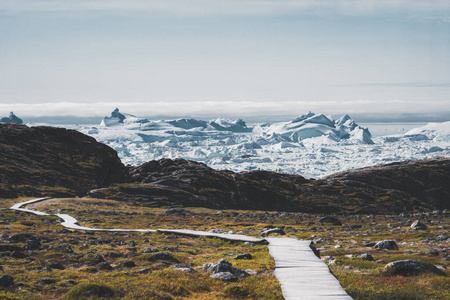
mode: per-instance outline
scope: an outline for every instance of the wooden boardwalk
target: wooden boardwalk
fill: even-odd
[[[342,300],[352,299],[343,289],[337,279],[331,273],[327,265],[315,255],[309,246],[311,241],[301,241],[294,238],[267,238],[270,255],[273,257],[276,263],[275,275],[280,282],[283,293],[286,300],[293,300],[295,299],[308,300],[312,299],[331,300],[337,299]]]

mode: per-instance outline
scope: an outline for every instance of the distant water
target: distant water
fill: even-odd
[[[429,123],[425,122],[403,122],[401,123],[359,123],[357,124],[363,127],[367,127],[371,133],[373,137],[377,137],[381,136],[392,135],[403,134],[407,132],[412,129],[423,126]]]

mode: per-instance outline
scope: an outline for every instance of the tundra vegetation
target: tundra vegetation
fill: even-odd
[[[27,199],[2,199],[0,215],[2,230],[0,238],[0,299],[84,299],[88,298],[161,299],[283,299],[279,283],[273,274],[275,266],[266,246],[231,242],[218,239],[190,237],[157,233],[123,232],[89,232],[69,230],[59,225],[60,220],[53,216],[36,216],[6,209],[12,205]],[[179,228],[233,232],[259,237],[261,231],[268,228],[282,228],[287,236],[313,240],[323,259],[348,293],[355,299],[450,299],[450,269],[448,232],[450,215],[445,212],[385,215],[335,215],[343,225],[333,225],[329,219],[318,222],[325,215],[242,210],[218,210],[195,207],[169,211],[167,207],[152,208],[115,200],[87,198],[62,198],[29,205],[28,208],[52,213],[66,213],[78,219],[80,225],[101,228],[123,228],[160,229]],[[386,264],[400,260],[417,260],[430,263],[439,268],[443,274],[423,273],[415,275],[393,275],[385,270]],[[249,275],[233,281],[224,281],[213,278],[201,267],[207,263],[214,263],[224,258],[236,268],[247,271]],[[374,243],[383,240],[394,241],[399,250],[375,249]],[[426,229],[413,230],[410,225],[419,219]],[[241,254],[251,254],[251,259],[234,259]],[[12,276],[13,284],[8,283],[9,278],[4,276]]]

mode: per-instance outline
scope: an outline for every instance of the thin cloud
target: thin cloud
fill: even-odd
[[[386,82],[387,83],[364,83],[351,85],[351,86],[366,87],[404,87],[409,88],[407,87],[416,88],[446,88],[450,87],[450,82],[394,82],[390,83]]]
[[[396,12],[416,13],[420,15],[439,12],[447,19],[450,11],[450,2],[446,0],[430,0],[426,1],[408,0],[214,0],[155,0],[151,1],[145,0],[79,0],[75,1],[61,0],[0,0],[0,11],[127,11],[162,13],[180,15],[209,15],[213,14],[226,15],[260,15],[289,14],[297,12],[314,12],[351,13]]]
[[[24,104],[0,104],[0,116],[6,116],[10,111],[14,111],[19,117],[63,116],[67,115],[81,117],[100,117],[109,115],[115,107],[119,107],[121,111],[143,117],[162,116],[170,116],[185,117],[192,116],[225,117],[231,116],[243,118],[257,116],[298,115],[311,111],[328,114],[359,113],[383,113],[396,111],[406,113],[447,111],[450,106],[450,101],[442,101],[428,102],[425,111],[423,105],[423,101],[403,101],[395,100],[387,100],[325,101],[269,101],[265,102],[245,101],[167,102],[110,102],[76,103],[72,102]]]

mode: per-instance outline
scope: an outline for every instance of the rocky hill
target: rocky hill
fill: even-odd
[[[397,163],[342,172],[319,180],[309,180],[297,175],[292,175],[263,171],[255,171],[238,173],[214,170],[201,163],[179,159],[164,159],[149,162],[138,167],[130,167],[130,182],[116,185],[114,187],[90,191],[91,196],[134,201],[148,205],[167,205],[200,206],[220,209],[227,208],[290,211],[321,213],[368,213],[387,214],[418,210],[442,209],[449,208],[450,190],[450,159],[446,158]]]
[[[58,195],[84,195],[93,188],[107,186],[115,182],[125,182],[128,176],[127,171],[118,157],[116,152],[107,146],[99,143],[94,139],[76,131],[50,127],[28,127],[24,125],[10,124],[0,124],[0,198],[23,196]]]
[[[307,212],[318,213],[364,213],[387,214],[419,210],[450,209],[450,158],[441,158],[418,161],[410,161],[341,172],[318,180],[306,179],[301,176],[262,171],[241,172],[221,171],[215,170],[201,163],[179,159],[164,159],[149,162],[137,167],[125,167],[120,161],[115,151],[91,138],[76,131],[50,127],[28,127],[23,125],[3,124],[0,128],[0,198],[23,196],[50,195],[54,196],[85,195],[89,192],[92,197],[117,199],[148,206],[198,206],[221,209],[227,208]]]

